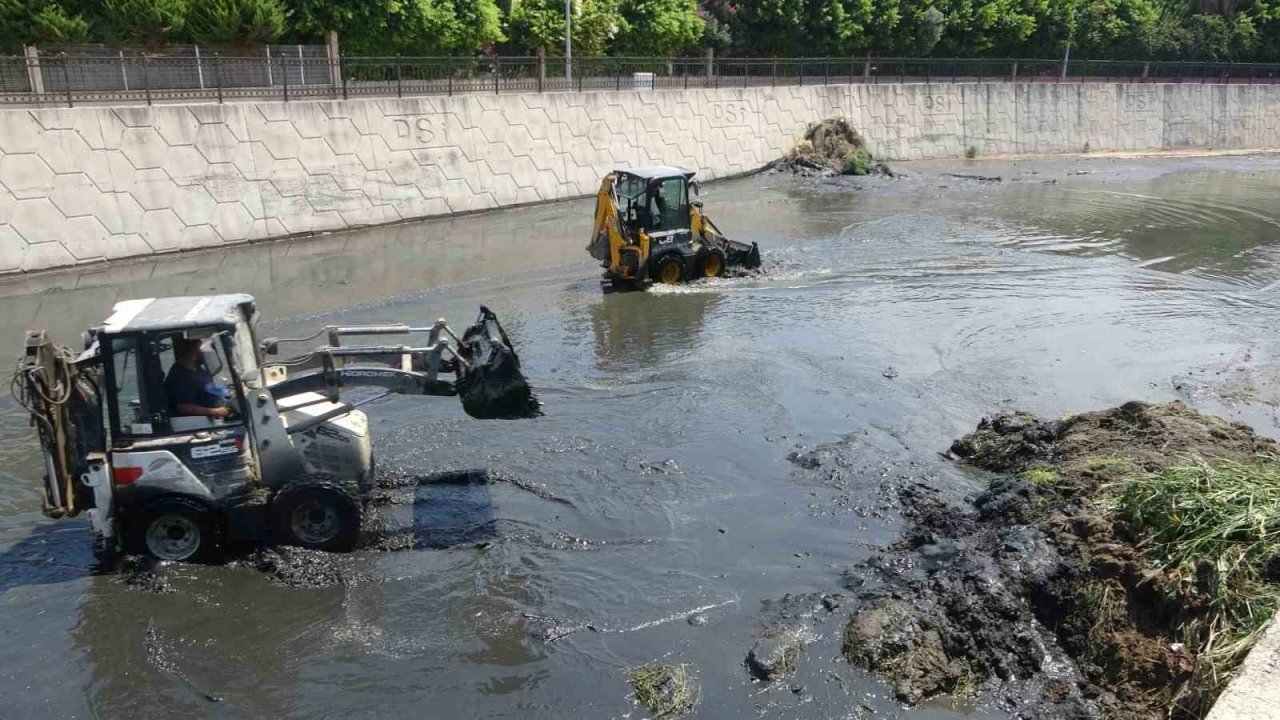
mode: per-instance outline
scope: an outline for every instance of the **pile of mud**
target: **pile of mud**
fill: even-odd
[[[1196,648],[1177,641],[1176,628],[1191,614],[1204,611],[1204,589],[1179,585],[1151,563],[1121,518],[1107,509],[1102,497],[1136,473],[1154,473],[1192,454],[1208,459],[1245,461],[1277,449],[1273,441],[1255,435],[1249,427],[1200,414],[1179,403],[1152,405],[1134,402],[1115,409],[1050,421],[1017,412],[983,420],[976,431],[953,443],[949,456],[1002,475],[961,507],[943,502],[936,490],[915,483],[896,488],[909,526],[898,543],[851,570],[847,578],[853,614],[844,634],[844,654],[850,662],[888,678],[900,700],[911,704],[936,695],[983,695],[1021,718],[1193,718],[1203,716],[1220,687],[1196,673]]]
[[[770,165],[769,169],[789,172],[804,176],[850,175],[861,176],[876,174],[893,177],[894,173],[884,164],[874,164],[862,135],[842,117],[819,122],[810,126],[803,139],[783,157]]]

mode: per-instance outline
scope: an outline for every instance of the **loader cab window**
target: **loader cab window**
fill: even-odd
[[[122,336],[111,339],[112,357],[111,404],[113,435],[138,439],[199,431],[239,423],[236,397],[223,331],[198,329],[184,332]],[[174,367],[181,364],[179,356],[184,347],[197,348],[196,371],[183,366],[175,380]],[[205,408],[228,407],[227,413],[205,414],[184,406],[192,404]]]
[[[650,212],[652,219],[652,227],[654,231],[662,231],[688,229],[690,224],[686,180],[682,177],[675,177],[656,182],[651,186],[650,199]]]

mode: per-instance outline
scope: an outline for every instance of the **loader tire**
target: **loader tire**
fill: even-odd
[[[352,550],[359,540],[362,511],[362,506],[355,492],[337,481],[313,476],[292,482],[279,491],[270,504],[270,518],[272,535],[278,543],[331,552],[346,552]]]
[[[161,560],[196,562],[211,562],[216,560],[221,546],[213,513],[201,502],[181,497],[168,497],[149,502],[129,524],[129,548],[131,552],[151,556]]]
[[[724,253],[717,249],[711,249],[699,255],[697,266],[697,273],[700,278],[716,278],[724,275],[727,267],[727,261]]]
[[[683,282],[686,277],[685,261],[678,253],[668,253],[658,259],[652,270],[652,278],[654,282],[671,285]]]

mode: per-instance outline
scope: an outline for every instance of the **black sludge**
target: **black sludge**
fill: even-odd
[[[495,314],[482,306],[479,320],[465,331],[461,343],[461,354],[472,366],[463,371],[456,384],[465,413],[478,419],[515,419],[535,417],[540,414],[540,405],[521,370],[519,359]]]

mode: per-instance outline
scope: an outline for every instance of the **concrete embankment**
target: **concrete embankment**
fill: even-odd
[[[1230,148],[1259,149],[1280,146],[1280,86],[1223,85],[994,83],[988,84],[847,85],[710,90],[545,94],[110,108],[0,110],[0,272],[33,271],[111,259],[203,248],[587,195],[594,191],[603,172],[620,165],[670,164],[697,168],[705,180],[754,171],[786,152],[811,121],[845,115],[865,134],[873,155],[888,160],[959,157],[971,148],[980,154]]]

